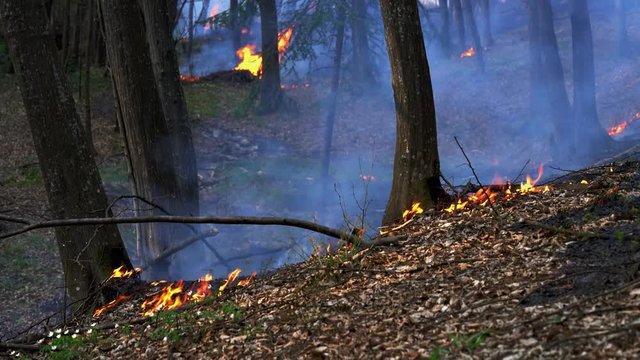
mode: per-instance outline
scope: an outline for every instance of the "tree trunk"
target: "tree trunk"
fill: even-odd
[[[489,0],[481,0],[481,8],[484,21],[483,22],[483,29],[484,39],[486,46],[492,46],[494,42],[492,34],[491,23],[491,17],[490,4]]]
[[[168,11],[168,15],[170,20],[170,24],[169,25],[172,30],[172,38],[173,36],[173,30],[175,27],[175,23],[178,17],[178,0],[166,0],[166,3]],[[187,1],[185,0],[180,0],[183,1]]]
[[[194,30],[194,20],[193,22],[194,14],[194,4],[195,0],[189,0],[188,17],[189,15],[188,24],[188,32],[187,55],[187,59],[189,76],[193,76],[194,65],[193,64],[193,52]]]
[[[585,0],[572,0],[572,9],[571,20],[572,30],[573,64],[574,97],[573,106],[573,125],[576,130],[576,148],[581,156],[591,156],[596,155],[598,151],[610,144],[611,140],[602,127],[598,119],[597,111],[594,57],[592,33],[588,4]]]
[[[390,197],[384,215],[383,224],[389,225],[402,218],[402,212],[417,201],[429,208],[444,193],[439,181],[440,168],[438,152],[435,108],[430,75],[416,0],[380,0],[388,52],[391,66],[392,82],[396,107],[397,130],[393,180]]]
[[[241,28],[239,20],[239,15],[238,0],[230,0],[230,15],[232,38],[232,47],[233,55],[235,56],[237,50],[242,47],[241,40]]]
[[[443,23],[441,32],[441,36],[442,50],[445,56],[448,57],[451,55],[451,49],[450,12],[448,7],[447,0],[440,0],[439,5],[441,9],[442,15],[442,23]]]
[[[369,45],[367,22],[367,18],[368,12],[365,0],[352,0],[351,23],[354,63],[353,61],[355,82],[360,85],[363,90],[375,82],[373,66],[371,61],[372,57]]]
[[[96,211],[104,211],[108,205],[97,168],[76,110],[71,90],[64,73],[53,39],[48,31],[43,3],[38,0],[5,0],[0,3],[0,22],[4,27],[7,43],[21,83],[20,88],[40,165],[53,218],[64,219],[95,215]],[[92,293],[114,268],[123,265],[130,268],[131,264],[116,226],[67,227],[56,229],[56,235],[68,290],[73,300],[79,300]]]
[[[122,122],[121,128],[128,154],[136,194],[163,208],[153,208],[149,213],[157,215],[165,213],[161,209],[171,213],[178,213],[182,206],[179,182],[173,155],[174,146],[168,123],[164,117],[163,108],[156,85],[151,61],[145,36],[144,20],[137,2],[116,0],[100,0],[101,12],[108,58]],[[139,248],[146,263],[150,263],[175,241],[175,233],[181,233],[182,229],[161,224],[150,224],[141,227]],[[169,264],[163,261],[153,268],[147,275],[154,278],[169,276]],[[171,268],[173,274],[181,270]]]
[[[552,7],[549,0],[537,0],[540,29],[540,43],[542,67],[543,71],[542,75],[544,79],[549,99],[550,108],[553,119],[554,131],[554,135],[552,141],[552,151],[554,159],[560,161],[568,159],[575,150],[573,128],[571,124],[571,109],[565,86],[565,82],[564,73],[560,57],[554,28]]]
[[[189,117],[182,86],[179,77],[179,68],[170,26],[171,21],[165,3],[154,0],[141,0],[146,27],[146,32],[155,79],[164,116],[168,124],[168,129],[172,139],[174,162],[176,164],[180,191],[180,207],[178,214],[198,216],[199,212],[199,192],[197,174],[196,158],[189,121]]]
[[[629,44],[627,28],[626,20],[627,4],[627,0],[615,0],[616,22],[616,28],[618,48],[618,55],[624,57],[629,55]]]
[[[279,109],[282,99],[278,45],[278,25],[276,4],[275,0],[258,0],[258,4],[260,8],[262,39],[262,49],[263,65],[261,86],[259,104],[257,110],[259,114],[267,114],[275,112]]]
[[[342,5],[342,7],[337,9],[338,13],[337,20],[336,38],[335,59],[334,57],[332,84],[330,101],[329,101],[325,127],[325,138],[323,159],[322,166],[322,176],[327,179],[329,175],[329,168],[331,156],[331,150],[337,103],[340,80],[343,48],[345,32],[346,10],[346,4],[341,2],[338,6]]]
[[[484,52],[478,29],[476,23],[473,11],[471,0],[461,0],[465,20],[468,28],[471,34],[474,45],[475,51],[475,57],[477,61],[478,67],[481,73],[484,73],[485,69],[484,56]]]
[[[537,138],[548,134],[546,131],[548,127],[549,117],[549,110],[547,90],[542,76],[543,72],[541,55],[540,34],[539,13],[537,3],[533,1],[527,1],[527,5],[529,13],[529,21],[528,25],[529,39],[530,73],[530,121],[526,123],[525,130],[528,134],[533,133]]]
[[[88,144],[93,154],[97,154],[94,146],[92,132],[91,109],[91,79],[90,72],[92,61],[92,53],[91,55],[93,34],[95,30],[94,27],[94,14],[93,3],[95,0],[88,0],[88,6],[86,15],[88,24],[87,25],[88,32],[85,39],[84,64],[84,104],[85,126],[84,126],[87,137]]]
[[[459,52],[467,51],[466,44],[466,40],[465,29],[464,25],[463,18],[462,8],[460,0],[450,0],[450,9],[452,9],[453,13],[454,20],[458,36],[459,42]]]

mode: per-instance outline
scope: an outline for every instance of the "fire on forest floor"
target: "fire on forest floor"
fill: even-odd
[[[537,192],[494,203],[497,215],[488,207],[474,206],[463,212],[449,213],[430,209],[414,215],[412,223],[402,230],[410,237],[397,245],[361,251],[341,249],[257,278],[252,285],[173,311],[160,311],[152,317],[139,317],[138,307],[123,305],[106,316],[42,334],[42,338],[32,342],[43,350],[29,354],[37,358],[64,352],[82,357],[129,358],[185,357],[267,358],[422,357],[564,358],[578,355],[597,358],[634,357],[640,350],[640,282],[637,277],[639,251],[637,215],[640,211],[640,162],[601,165],[566,175],[545,192]]]

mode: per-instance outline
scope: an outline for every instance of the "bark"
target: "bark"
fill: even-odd
[[[573,128],[571,122],[571,109],[565,86],[565,82],[564,73],[559,53],[553,20],[553,14],[549,0],[537,0],[540,29],[539,27],[539,33],[542,69],[542,76],[545,82],[549,102],[549,106],[553,120],[554,134],[552,141],[552,151],[554,159],[560,161],[568,159],[575,150]]]
[[[338,9],[336,36],[335,54],[333,68],[333,74],[330,100],[328,106],[325,128],[325,138],[323,159],[322,166],[322,176],[328,179],[333,133],[335,120],[336,110],[340,80],[343,48],[345,32],[345,22],[346,18],[345,13],[345,8],[346,4],[340,4],[344,6]]]
[[[574,97],[573,104],[573,124],[576,130],[576,142],[579,155],[588,156],[594,155],[598,150],[609,144],[611,140],[600,124],[597,113],[595,73],[593,43],[590,16],[587,2],[583,0],[572,0],[572,9],[571,20],[572,30],[573,64]]]
[[[442,15],[442,21],[443,23],[441,33],[441,38],[442,48],[443,52],[447,57],[451,55],[450,18],[450,14],[447,2],[447,0],[441,0],[439,4],[441,9]]]
[[[354,76],[356,83],[362,86],[362,89],[375,83],[375,79],[373,65],[371,61],[372,57],[369,45],[367,22],[367,6],[364,0],[352,0],[351,6],[352,10],[351,15],[351,23],[354,63]]]
[[[168,15],[170,20],[170,24],[169,25],[172,30],[172,32],[175,27],[175,23],[178,18],[178,0],[166,0],[167,7],[168,11]],[[184,1],[186,0],[182,0],[180,1]]]
[[[97,154],[94,146],[92,132],[91,109],[91,79],[90,72],[92,61],[92,45],[93,33],[95,32],[94,21],[94,13],[93,4],[95,0],[88,0],[87,18],[88,26],[88,33],[86,37],[84,57],[84,107],[85,123],[84,127],[87,137],[88,144],[93,154]]]
[[[276,4],[276,0],[258,0],[258,4],[260,8],[262,39],[262,47],[263,67],[259,103],[257,111],[260,114],[267,114],[275,112],[279,109],[282,99],[278,45],[278,25]]]
[[[234,57],[236,52],[241,46],[241,28],[239,19],[239,15],[238,0],[230,0],[230,10],[232,38],[232,49]]]
[[[616,24],[616,35],[618,46],[618,55],[624,57],[629,55],[629,43],[626,20],[627,4],[627,0],[615,0]]]
[[[160,206],[170,213],[177,213],[182,208],[178,177],[173,154],[174,146],[168,123],[164,117],[163,108],[155,81],[154,74],[145,36],[144,22],[140,8],[136,2],[115,0],[100,0],[101,12],[108,58],[117,99],[122,132],[129,159],[136,194]],[[182,230],[176,227],[156,224],[152,224],[140,228],[138,245],[145,262],[150,262],[165,250]],[[162,263],[153,268],[149,276],[154,277],[168,276],[169,263]],[[150,214],[162,214],[161,209],[153,208]],[[176,262],[175,274],[180,264]]]
[[[450,0],[450,8],[454,12],[452,13],[458,36],[459,42],[459,52],[467,51],[466,44],[466,40],[465,29],[464,25],[463,18],[462,8],[460,0]]]
[[[494,42],[492,34],[491,23],[491,17],[490,4],[489,0],[481,0],[481,8],[483,19],[484,19],[483,24],[483,31],[484,39],[486,46],[492,46]]]
[[[484,52],[478,29],[476,23],[473,11],[471,0],[461,0],[463,9],[464,19],[471,34],[474,46],[475,52],[475,58],[476,58],[479,70],[483,73],[485,70],[484,56]]]
[[[164,3],[156,0],[141,0],[146,27],[147,42],[149,47],[154,76],[164,116],[167,122],[172,141],[173,153],[177,171],[180,200],[180,208],[176,209],[178,214],[193,215],[199,215],[199,195],[195,149],[193,143],[188,114],[183,88],[179,78],[180,74],[175,48],[173,42],[168,9]]]
[[[544,135],[544,131],[547,127],[546,123],[548,122],[549,114],[548,97],[544,81],[541,75],[543,72],[541,55],[539,13],[536,2],[532,1],[527,2],[529,14],[529,21],[528,25],[529,39],[530,73],[530,109],[531,121],[527,122],[526,132],[532,132],[538,136]]]
[[[7,43],[21,83],[20,88],[40,165],[52,215],[60,219],[89,216],[96,211],[107,209],[107,201],[96,164],[78,116],[70,87],[66,79],[53,39],[48,31],[43,3],[38,0],[5,0],[0,3],[0,22],[4,27]],[[122,265],[132,267],[116,225],[68,227],[57,228],[55,232],[68,290],[74,302],[87,296],[117,267]]]
[[[436,115],[430,75],[418,11],[418,6],[416,0],[380,0],[387,46],[391,67],[392,82],[396,107],[397,132],[392,189],[383,220],[383,225],[389,225],[401,219],[403,211],[416,201],[420,202],[426,207],[431,206],[444,193],[439,181],[440,168],[437,143]]]

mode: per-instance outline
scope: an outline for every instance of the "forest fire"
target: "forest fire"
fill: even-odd
[[[219,13],[219,9],[220,7],[216,0],[214,3],[209,12],[209,18],[213,18],[214,17]],[[211,28],[211,27],[210,23],[206,23],[204,27],[205,30],[210,30]]]
[[[621,134],[626,130],[627,126],[636,121],[640,120],[640,112],[636,112],[632,117],[623,121],[622,122],[612,126],[608,129],[608,133],[611,137],[620,135]]]
[[[180,80],[184,82],[196,82],[200,80],[201,79],[199,76],[183,75],[181,73],[180,78]]]
[[[113,270],[111,275],[107,280],[107,281],[115,278],[129,278],[138,273],[142,271],[142,269],[138,268],[131,269],[129,270],[125,269],[124,265]]]
[[[241,61],[233,70],[248,70],[255,76],[262,78],[262,55],[255,52],[257,47],[256,45],[250,44],[237,50],[236,54]],[[283,55],[286,51],[290,44],[293,33],[293,27],[291,27],[278,33],[278,51],[281,60]]]
[[[410,209],[404,211],[403,214],[403,221],[406,222],[412,219],[415,215],[423,213],[425,211],[421,208],[421,204],[420,202],[417,202],[413,203]]]
[[[467,50],[468,51],[462,52],[459,56],[459,58],[462,58],[471,57],[475,55],[476,55],[475,49],[472,47]]]
[[[147,316],[153,316],[157,311],[175,309],[189,303],[199,303],[212,294],[212,288],[211,283],[214,279],[211,274],[207,274],[185,289],[185,285],[183,280],[170,283],[163,288],[158,295],[144,301],[141,306],[142,315]],[[131,295],[120,295],[119,297],[105,305],[95,310],[93,316],[97,317],[101,316],[104,312],[115,307],[122,302],[131,298]],[[227,276],[225,281],[219,288],[217,292],[217,296],[222,295],[225,289],[232,283],[236,281],[241,272],[241,269],[236,269]],[[114,275],[108,279],[117,278],[130,277],[134,274],[141,271],[140,269],[124,270],[124,266],[113,271]],[[257,274],[254,272],[248,277],[238,282],[237,286],[242,287],[246,287],[253,281]],[[166,283],[166,281],[159,281],[149,284],[152,286],[157,286]]]
[[[540,192],[545,193],[552,189],[548,186],[536,186],[543,176],[544,166],[540,165],[538,169],[538,176],[534,179],[529,175],[526,176],[526,182],[520,183],[520,186],[513,191],[513,186],[511,183],[492,185],[481,188],[464,200],[461,198],[456,202],[452,203],[449,207],[444,209],[445,212],[452,213],[465,209],[469,204],[473,204],[481,206],[485,206],[489,203],[495,203],[498,199],[509,201],[518,195],[516,194],[524,195],[530,193],[536,193]]]

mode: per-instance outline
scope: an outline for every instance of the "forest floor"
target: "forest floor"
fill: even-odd
[[[132,299],[100,318],[80,322],[58,333],[53,326],[61,317],[53,317],[44,333],[42,323],[32,332],[43,335],[37,351],[0,350],[0,356],[21,354],[33,357],[129,358],[348,357],[352,358],[463,357],[565,357],[571,355],[595,358],[632,357],[640,351],[638,340],[640,297],[637,280],[640,165],[630,162],[592,168],[560,180],[548,193],[536,193],[497,203],[498,219],[489,207],[476,207],[455,215],[431,209],[402,230],[410,237],[397,245],[361,252],[342,250],[263,274],[248,288],[233,288],[219,298],[211,297],[203,303],[140,320],[138,307],[146,291],[152,295],[159,288],[145,288]],[[219,212],[253,207],[277,214],[284,203],[271,196],[255,204],[239,204],[225,189],[245,190],[263,183],[242,180],[263,170],[251,163],[266,150],[281,163],[299,162],[304,171],[293,168],[279,176],[272,186],[292,186],[287,176],[306,183],[317,172],[327,95],[326,84],[319,80],[309,88],[287,90],[290,113],[259,117],[250,114],[253,85],[212,82],[185,84],[200,164],[201,196]],[[545,142],[531,136],[528,115],[528,78],[526,28],[495,36],[498,44],[487,53],[488,75],[478,76],[472,59],[455,60],[439,71],[437,62],[432,63],[443,167],[454,172],[463,162],[452,136],[459,135],[477,167],[492,175],[494,171],[519,169],[529,159],[538,164],[549,160]],[[64,304],[62,272],[52,231],[41,230],[0,243],[0,341],[8,340],[30,324],[58,310]],[[48,219],[44,188],[14,76],[0,77],[0,212],[33,219]],[[389,170],[393,153],[394,113],[388,84],[364,97],[348,85],[339,102],[334,155],[373,154]],[[614,62],[602,54],[614,54],[611,23],[594,21],[599,111],[605,128],[638,112],[639,57]],[[93,128],[101,173],[110,198],[130,191],[120,136],[113,131],[113,106],[109,81],[96,69],[93,74]],[[570,92],[571,56],[567,18],[558,20],[559,43]],[[352,164],[334,170],[357,180],[362,170]],[[390,182],[391,174],[379,170],[376,186]],[[631,39],[640,39],[640,27],[630,24]],[[451,180],[462,184],[470,177],[456,176]],[[271,241],[266,234],[258,232],[259,240]]]

